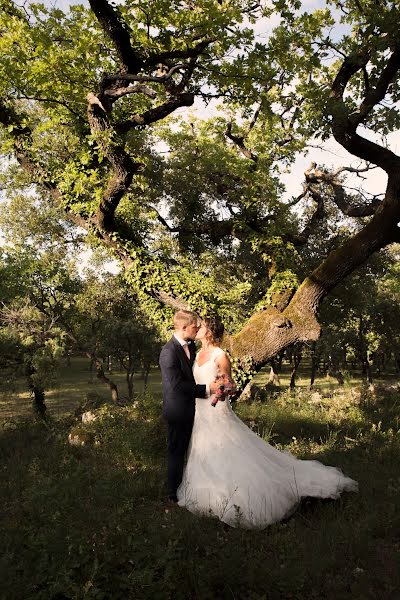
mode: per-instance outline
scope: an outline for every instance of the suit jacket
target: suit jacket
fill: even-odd
[[[170,341],[165,344],[161,351],[159,362],[162,376],[163,400],[163,417],[169,422],[180,422],[193,420],[195,411],[195,398],[206,398],[206,385],[196,385],[193,374],[192,368],[196,353],[195,346],[193,342],[188,345],[190,352],[190,361],[183,348],[177,339],[173,336]]]

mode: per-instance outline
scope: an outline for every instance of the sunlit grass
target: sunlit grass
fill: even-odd
[[[82,403],[88,393],[93,392],[106,401],[110,400],[110,394],[106,386],[96,378],[95,372],[90,372],[88,358],[73,357],[70,368],[63,363],[57,373],[52,387],[46,391],[46,403],[49,414],[55,417],[65,416],[73,412],[78,405]],[[11,390],[0,389],[0,419],[13,416],[29,416],[31,412],[31,400],[24,379],[19,377],[15,381]],[[363,380],[360,372],[353,374],[345,373],[345,382],[343,386],[339,386],[337,380],[328,376],[317,376],[313,387],[314,391],[322,395],[322,403],[334,410],[334,397],[340,389],[346,394],[348,390],[361,385]],[[305,360],[301,366],[296,383],[296,390],[308,391],[310,383],[310,368],[309,361]],[[128,396],[125,374],[115,367],[112,373],[105,373],[117,384],[121,398]],[[155,396],[161,397],[161,376],[158,368],[154,367],[149,375],[148,388]],[[280,393],[288,390],[290,381],[290,366],[284,362],[282,371],[279,376],[280,380],[280,385],[275,392]],[[256,386],[262,388],[268,383],[269,373],[269,367],[265,367],[255,378],[254,382]],[[134,393],[140,396],[144,391],[144,383],[139,373],[134,376]],[[398,381],[398,375],[388,372],[384,377],[376,379],[377,384],[381,381],[388,383]]]
[[[55,417],[66,416],[75,410],[84,400],[88,393],[95,393],[106,401],[110,400],[110,393],[107,387],[96,378],[95,372],[90,372],[88,358],[74,357],[71,362],[71,366],[62,365],[56,374],[53,386],[46,391],[46,404],[49,414]],[[15,416],[31,416],[31,399],[26,387],[24,379],[20,377],[15,380],[12,390],[0,390],[0,419]],[[117,384],[121,397],[127,397],[128,393],[125,374],[115,369],[112,373],[106,375]],[[148,386],[155,394],[161,394],[161,379],[158,369],[154,369],[149,375]],[[138,373],[134,378],[134,393],[142,394],[144,390],[144,381]]]

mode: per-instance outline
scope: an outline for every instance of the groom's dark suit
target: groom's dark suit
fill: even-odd
[[[191,435],[195,410],[195,398],[206,398],[206,385],[196,385],[193,374],[192,368],[195,357],[195,347],[193,342],[189,342],[190,360],[187,356],[184,349],[174,335],[169,342],[162,348],[159,361],[162,376],[163,398],[163,416],[168,425],[168,496],[175,499],[177,490],[182,480],[184,461],[184,457],[188,447]]]

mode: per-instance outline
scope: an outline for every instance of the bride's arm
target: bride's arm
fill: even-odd
[[[226,353],[225,352],[221,352],[216,359],[215,362],[218,368],[219,374],[222,375],[226,375],[230,380],[231,378],[231,364],[229,359]]]

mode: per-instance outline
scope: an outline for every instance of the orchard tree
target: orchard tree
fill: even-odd
[[[10,389],[18,375],[24,376],[33,399],[32,405],[35,412],[40,416],[44,416],[46,411],[45,392],[54,380],[57,367],[64,350],[65,332],[58,324],[55,316],[40,310],[35,304],[30,295],[31,286],[37,278],[38,266],[32,256],[28,257],[19,255],[10,256],[6,251],[2,251],[0,260],[2,303],[0,309],[0,369],[3,388]]]
[[[125,372],[129,399],[133,399],[133,378],[135,373],[143,372],[146,380],[151,366],[157,363],[161,345],[154,327],[148,321],[148,317],[141,311],[135,296],[120,276],[105,274],[100,278],[93,274],[87,274],[84,281],[80,292],[74,299],[76,311],[73,321],[69,325],[69,330],[73,332],[79,348],[86,348],[88,355],[89,348],[97,369],[97,376],[110,386],[114,402],[119,399],[117,386],[105,375],[104,370],[99,374],[99,361],[103,365],[108,357],[117,359],[121,367]]]
[[[371,359],[379,374],[384,364],[395,362],[399,347],[399,326],[400,312],[398,300],[398,250],[392,245],[392,251],[387,250],[376,255],[365,265],[342,282],[331,295],[331,302],[323,305],[320,316],[323,327],[323,333],[314,350],[315,357],[325,365],[325,372],[336,377],[343,384],[343,370],[354,370],[358,367],[371,384],[373,377]]]
[[[322,300],[346,277],[380,249],[399,240],[400,157],[374,139],[398,128],[400,45],[399,39],[400,9],[399,1],[377,1],[333,0],[312,13],[304,12],[298,0],[273,0],[266,8],[251,0],[156,1],[144,6],[137,0],[127,0],[116,7],[106,0],[89,0],[90,8],[72,7],[67,15],[60,10],[2,0],[0,58],[0,121],[3,126],[3,152],[12,160],[5,175],[10,186],[21,189],[33,187],[47,202],[62,209],[70,220],[89,232],[92,241],[106,245],[121,262],[127,279],[150,317],[165,324],[175,308],[190,307],[203,315],[218,311],[232,331],[224,343],[242,371],[241,384],[277,353],[294,344],[318,340],[321,328],[317,317]],[[312,138],[331,136],[360,162],[360,166],[333,170],[313,164],[305,175],[303,193],[290,203],[283,202],[280,175]],[[352,194],[344,185],[348,173],[365,171],[377,166],[387,174],[387,186],[380,196],[369,197],[364,189]],[[217,97],[224,105],[219,115],[205,122],[175,118],[197,98],[207,102]],[[280,21],[266,41],[254,37],[253,23],[276,14]],[[332,210],[336,211],[336,222],[346,222],[346,236],[324,235],[332,226]],[[318,239],[319,252],[312,252]]]

